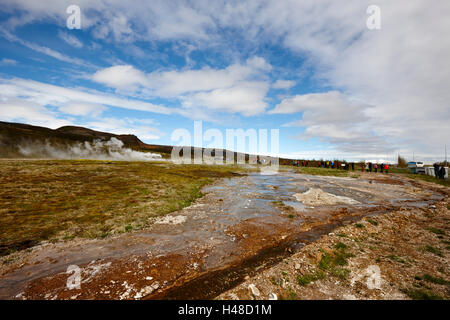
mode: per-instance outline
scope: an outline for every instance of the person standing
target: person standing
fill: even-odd
[[[384,166],[383,162],[380,166],[380,172],[383,173],[384,167]]]
[[[436,163],[433,165],[434,169],[435,177],[438,178],[440,169],[439,165]]]
[[[387,164],[385,164],[384,169],[386,173],[388,173],[389,167],[389,165]]]
[[[445,179],[445,168],[444,166],[440,166],[439,173],[439,178],[441,179]]]
[[[371,162],[369,162],[369,172],[372,172],[372,168],[373,166]]]
[[[353,161],[351,164],[352,168],[352,172],[353,171],[355,170],[355,166],[353,165],[355,165]]]
[[[378,168],[378,166],[376,162],[374,165],[375,174],[376,172],[377,174]]]

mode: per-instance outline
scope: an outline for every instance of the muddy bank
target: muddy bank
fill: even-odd
[[[204,189],[206,195],[189,207],[164,217],[154,219],[151,227],[142,231],[101,240],[48,244],[17,255],[0,268],[0,298],[35,299],[178,299],[213,298],[263,270],[275,265],[335,228],[367,216],[394,211],[400,208],[425,208],[442,198],[440,192],[428,189],[394,177],[364,176],[360,179],[312,176],[289,173],[282,173],[270,176],[252,174],[248,176],[222,180]],[[67,282],[72,274],[65,272],[71,264],[80,268],[81,284],[79,289],[67,287]]]
[[[363,218],[360,222],[335,229],[333,232],[306,246],[297,253],[248,279],[236,287],[218,296],[217,299],[450,299],[450,271],[449,267],[450,233],[450,205],[448,197],[442,201],[424,208],[402,208],[386,214]]]

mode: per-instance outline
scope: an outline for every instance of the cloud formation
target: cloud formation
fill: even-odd
[[[179,99],[185,108],[203,108],[233,113],[241,113],[246,116],[251,116],[264,112],[267,106],[265,98],[269,88],[266,74],[273,67],[262,58],[256,56],[248,59],[244,64],[236,63],[222,69],[214,69],[206,66],[200,69],[195,69],[164,71],[156,71],[146,74],[130,65],[120,65],[107,68],[98,71],[90,78],[94,81],[119,90],[124,89],[142,93],[149,96],[153,96]]]
[[[146,97],[158,97],[180,100],[186,116],[193,114],[196,108],[206,108],[209,112],[224,111],[250,116],[263,114],[269,109],[272,117],[290,114],[298,120],[290,125],[300,126],[302,137],[317,138],[334,143],[337,149],[349,151],[360,147],[375,151],[384,148],[402,153],[411,153],[414,149],[430,155],[440,155],[449,134],[450,68],[447,67],[450,54],[450,20],[445,18],[450,15],[450,1],[401,1],[379,0],[382,21],[380,30],[368,30],[366,26],[367,8],[372,1],[350,0],[343,4],[335,0],[271,1],[152,1],[133,6],[120,0],[97,1],[69,1],[49,0],[45,2],[22,0],[3,0],[3,10],[18,10],[22,13],[9,19],[2,25],[8,30],[7,39],[65,62],[83,65],[84,61],[64,55],[50,48],[23,41],[12,35],[15,28],[38,21],[51,21],[62,26],[65,22],[65,8],[72,3],[79,4],[83,11],[83,29],[98,39],[117,44],[135,45],[141,42],[168,41],[182,41],[190,51],[208,49],[241,62],[225,63],[229,67],[175,68],[147,71],[124,64],[101,70],[94,74],[93,80],[122,92],[126,91]],[[259,58],[257,51],[268,46],[277,46],[303,61],[303,69],[293,70],[302,79],[304,69],[313,70],[309,80],[315,84],[314,93],[292,91],[292,96],[273,102],[275,108],[269,108],[268,96],[270,89],[288,89],[295,85],[284,80],[265,79],[275,68],[269,59]],[[162,107],[139,104],[140,109],[173,112]],[[102,103],[96,99],[81,99],[90,103]],[[252,56],[258,58],[254,60],[245,60]]]

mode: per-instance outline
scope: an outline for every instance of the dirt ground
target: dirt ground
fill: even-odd
[[[338,228],[313,243],[308,244],[297,253],[285,259],[274,266],[257,274],[234,288],[220,295],[216,299],[401,299],[450,299],[450,271],[449,267],[450,233],[450,206],[447,189],[447,197],[438,203],[424,207],[401,209],[385,214],[364,218],[360,221]]]

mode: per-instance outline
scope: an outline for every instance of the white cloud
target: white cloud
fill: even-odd
[[[303,112],[302,124],[307,125],[324,124],[339,123],[345,125],[354,122],[361,122],[367,120],[366,112],[369,107],[369,105],[357,101],[351,100],[339,92],[335,91],[329,91],[331,92],[321,93],[298,95],[282,100],[273,110],[269,111],[270,114],[289,114]]]
[[[4,38],[11,42],[15,42],[20,44],[32,50],[51,57],[58,60],[72,64],[86,67],[91,68],[95,68],[92,64],[77,58],[70,57],[50,48],[33,43],[19,38],[6,30],[1,30],[0,33]]]
[[[0,99],[0,120],[10,122],[18,122],[41,126],[49,127],[54,129],[62,126],[71,124],[70,120],[58,117],[56,113],[50,111],[43,106],[32,102],[19,99]]]
[[[145,74],[142,72],[129,65],[118,65],[97,71],[92,77],[93,81],[118,89],[131,89],[135,87],[144,85],[148,83],[148,81]]]
[[[75,36],[68,33],[67,32],[59,31],[58,34],[59,37],[68,44],[78,49],[83,47],[83,43],[76,37]]]
[[[156,124],[150,119],[144,119],[124,118],[120,119],[114,118],[101,118],[101,119],[90,121],[84,124],[88,127],[94,130],[105,132],[109,132],[117,134],[133,134],[144,141],[155,140],[159,139],[164,134],[158,129],[150,125]]]
[[[114,66],[96,72],[92,77],[93,81],[118,89],[125,89],[134,90],[145,95],[179,99],[183,101],[183,105],[187,108],[194,108],[199,107],[233,113],[241,113],[245,115],[254,115],[264,112],[267,106],[265,99],[269,86],[265,80],[266,74],[273,67],[260,57],[251,57],[245,64],[235,63],[223,69],[214,69],[207,67],[195,70],[167,71],[157,71],[147,74],[129,65]]]
[[[201,106],[212,109],[216,109],[221,111],[241,113],[245,116],[251,116],[259,114],[265,111],[267,105],[264,100],[268,89],[268,84],[264,82],[252,82],[250,83],[240,83],[238,85],[228,88],[217,89],[210,91],[197,93],[187,97],[185,103]]]
[[[94,118],[90,121],[86,122],[77,122],[73,119],[67,118],[43,106],[36,103],[19,99],[0,99],[0,121],[15,122],[47,127],[54,129],[58,128],[62,126],[73,125],[83,126],[95,130],[117,134],[134,134],[144,141],[156,140],[165,134],[153,126],[158,125],[152,119],[114,118]],[[79,115],[76,111],[74,115]]]
[[[306,66],[314,72],[312,80],[326,88],[334,88],[373,107],[366,109],[362,120],[354,119],[354,126],[369,135],[384,136],[388,146],[407,152],[418,149],[430,154],[438,154],[449,135],[448,126],[450,111],[447,104],[450,99],[450,70],[447,66],[450,49],[450,11],[450,1],[401,1],[380,0],[375,3],[381,7],[381,30],[371,31],[366,28],[366,10],[371,1],[351,0],[343,4],[335,0],[269,1],[230,1],[222,2],[200,1],[153,1],[131,6],[126,2],[115,0],[96,2],[80,0],[79,4],[88,12],[84,20],[85,29],[102,30],[102,35],[120,42],[180,39],[221,52],[237,51],[233,44],[249,43],[249,51],[267,44],[280,44],[302,60],[306,58]],[[190,96],[233,88],[236,82],[228,77],[211,77],[211,83],[201,81],[208,70],[201,70],[203,74],[186,71],[153,73],[149,79],[153,80],[149,94],[160,94],[167,96],[183,95],[188,105]],[[45,2],[22,0],[4,0],[4,7],[24,9],[28,12],[7,22],[11,27],[41,19],[52,19],[58,23],[64,23],[66,2],[57,0],[50,0]],[[117,26],[109,23],[119,12],[124,17]],[[355,141],[362,140],[361,136],[355,135]],[[317,132],[311,124],[310,133]],[[155,80],[162,80],[162,85]]]
[[[42,106],[50,105],[52,106],[63,107],[69,104],[76,103],[83,103],[97,105],[102,105],[134,110],[165,114],[172,114],[174,113],[183,114],[182,110],[154,104],[140,100],[121,98],[116,95],[107,94],[95,91],[80,88],[74,89],[57,86],[35,81],[15,78],[11,79],[4,79],[0,78],[0,98],[4,101],[8,99],[20,99],[38,104]]]
[[[291,80],[286,80],[278,79],[273,85],[272,83],[272,88],[277,89],[289,89],[294,86],[295,86],[296,82]]]
[[[385,139],[387,132],[377,132],[374,130],[370,130],[370,119],[366,114],[373,107],[359,101],[352,100],[337,91],[330,91],[332,92],[301,95],[297,95],[293,97],[285,99],[272,110],[268,113],[275,114],[287,114],[302,113],[301,119],[296,121],[290,122],[285,126],[296,126],[306,128],[297,138],[305,140],[316,138],[336,146],[342,151],[349,152],[359,152],[363,150],[368,153],[379,153],[392,151],[392,146],[388,145]]]
[[[17,61],[12,59],[4,58],[0,61],[0,65],[7,66],[16,65],[17,63]]]
[[[92,116],[96,117],[100,115],[101,113],[107,109],[105,106],[98,104],[94,104],[83,102],[78,102],[74,101],[66,104],[58,108],[59,111],[66,114],[77,116]]]

